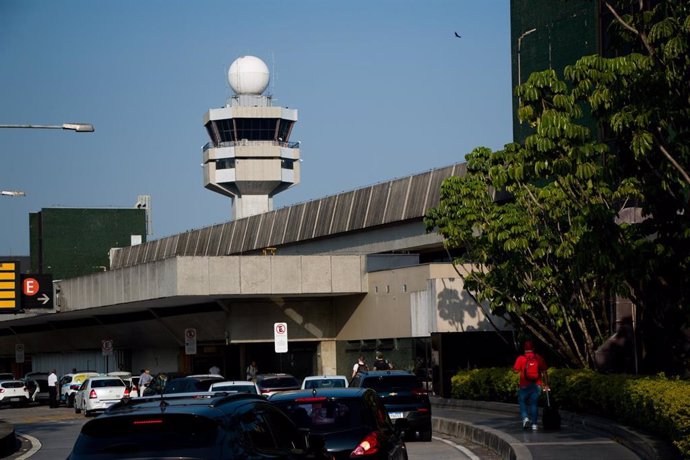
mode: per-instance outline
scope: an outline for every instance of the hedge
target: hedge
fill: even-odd
[[[552,400],[561,408],[573,412],[602,416],[649,432],[671,441],[684,458],[690,458],[690,382],[661,375],[655,376],[635,376],[620,374],[602,374],[589,370],[550,369],[548,374]],[[452,379],[452,397],[460,399],[507,402],[516,402],[516,391],[519,381],[519,375],[508,368],[486,368],[458,372]]]

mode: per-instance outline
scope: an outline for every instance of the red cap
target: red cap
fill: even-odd
[[[527,339],[524,343],[524,348],[526,352],[529,351],[533,351],[533,346],[532,341],[528,340]]]

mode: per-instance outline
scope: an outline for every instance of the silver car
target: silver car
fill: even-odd
[[[123,381],[120,377],[106,376],[99,376],[95,377],[91,377],[84,381],[81,387],[76,393],[74,403],[75,414],[83,411],[85,416],[89,416],[96,411],[103,411],[112,405],[120,401],[124,398],[129,398],[129,390]]]

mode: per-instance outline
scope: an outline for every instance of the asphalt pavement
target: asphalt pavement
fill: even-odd
[[[512,404],[432,398],[433,429],[435,434],[443,434],[459,439],[467,439],[496,451],[504,459],[529,460],[558,459],[562,460],[601,459],[631,460],[635,459],[650,460],[679,458],[669,444],[657,438],[606,419],[592,416],[560,411],[562,419],[561,429],[556,431],[544,431],[540,422],[537,432],[523,430],[519,415],[518,404]]]

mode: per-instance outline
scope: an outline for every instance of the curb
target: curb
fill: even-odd
[[[15,432],[13,425],[3,421],[0,421],[0,458],[6,457],[14,453],[16,449],[17,444],[17,440]]]

